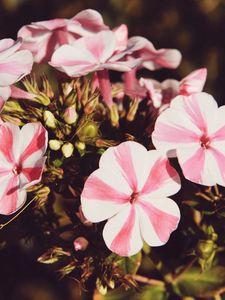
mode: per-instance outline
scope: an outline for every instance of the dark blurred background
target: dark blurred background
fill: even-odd
[[[10,37],[15,39],[17,32],[21,26],[36,21],[62,17],[67,18],[71,17],[81,10],[91,8],[98,10],[104,17],[105,23],[113,27],[125,22],[129,26],[129,36],[138,35],[147,37],[158,48],[166,47],[179,49],[183,55],[182,65],[176,70],[162,70],[150,75],[162,80],[170,77],[180,79],[196,68],[205,67],[209,70],[205,90],[213,94],[217,101],[221,104],[225,103],[225,0],[114,0],[0,0],[0,39]],[[75,282],[69,279],[58,281],[58,276],[49,267],[36,263],[36,258],[44,252],[37,238],[26,239],[22,238],[30,231],[26,226],[26,220],[29,216],[29,210],[22,216],[20,221],[24,224],[23,232],[17,232],[17,227],[15,223],[4,229],[4,238],[0,231],[0,263],[1,269],[0,274],[0,300],[72,300],[80,298]],[[8,246],[6,246],[4,240],[7,235]]]
[[[17,32],[22,25],[28,24],[33,21],[38,21],[61,17],[67,18],[71,17],[81,10],[88,8],[92,8],[97,10],[103,14],[105,22],[111,26],[116,26],[122,23],[126,23],[129,27],[129,35],[141,35],[146,37],[153,42],[156,48],[169,47],[174,47],[179,49],[183,55],[183,60],[181,65],[177,71],[165,71],[157,72],[156,77],[163,79],[169,76],[180,79],[196,68],[203,67],[207,67],[208,71],[208,77],[205,90],[213,94],[219,103],[225,103],[225,98],[223,91],[225,84],[225,0],[149,0],[43,0],[0,0],[0,38],[9,37],[16,37]]]

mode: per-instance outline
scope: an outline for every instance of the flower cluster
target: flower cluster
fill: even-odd
[[[92,224],[106,221],[102,235],[108,249],[120,256],[131,256],[138,253],[143,247],[143,243],[153,247],[164,245],[177,227],[182,215],[179,208],[180,204],[169,198],[182,188],[179,172],[174,167],[172,158],[176,158],[181,168],[183,177],[192,182],[204,186],[225,185],[225,106],[219,107],[212,96],[202,92],[208,72],[203,68],[194,71],[181,80],[169,79],[159,82],[152,78],[140,77],[137,72],[146,69],[151,72],[159,68],[175,69],[180,65],[181,53],[175,49],[156,49],[150,41],[139,36],[129,38],[127,26],[123,24],[111,30],[104,22],[102,16],[96,11],[89,9],[81,12],[70,19],[57,19],[32,23],[21,28],[18,33],[18,40],[4,39],[0,41],[0,109],[2,110],[0,128],[0,213],[6,215],[14,213],[25,203],[27,192],[33,194],[38,202],[36,208],[46,204],[49,193],[54,199],[56,193],[61,194],[63,199],[72,197],[77,208],[76,218],[86,228],[93,228]],[[36,79],[35,74],[25,78],[31,72],[33,62],[48,64],[50,68],[56,69],[55,78],[58,82],[57,89],[48,80],[46,76]],[[89,250],[91,242],[88,237],[78,234],[72,244],[76,252]],[[121,82],[113,82],[110,78],[110,70],[122,72]],[[67,252],[60,249],[60,255],[72,256]],[[19,81],[26,89],[14,85]],[[70,271],[74,269],[74,262],[70,262]],[[131,123],[135,127],[130,131]],[[88,161],[89,154],[93,159]],[[74,212],[71,221],[76,216]]]

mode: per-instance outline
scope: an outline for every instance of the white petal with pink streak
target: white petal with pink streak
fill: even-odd
[[[8,215],[13,213],[15,212],[25,203],[26,199],[26,191],[24,190],[19,191],[19,183],[18,176],[13,176],[13,172],[11,174],[0,179],[1,188],[0,193],[0,214]]]
[[[145,147],[138,143],[132,141],[130,142],[124,142],[119,145],[115,147],[108,148],[102,156],[99,164],[101,169],[106,169],[110,172],[115,172],[113,173],[120,175],[120,173],[129,185],[132,191],[138,192],[142,187],[146,179],[148,174],[147,175],[149,164],[155,163],[150,158],[156,154],[149,154]]]
[[[168,198],[164,198],[154,199],[151,198],[150,200],[145,200],[141,199],[137,202],[138,212],[140,223],[141,234],[143,239],[151,246],[159,246],[163,245],[167,242],[169,238],[171,233],[177,228],[180,218],[180,212],[178,207],[176,203],[172,200]]]
[[[142,249],[143,243],[140,232],[139,221],[137,213],[135,206],[130,205],[123,209],[119,213],[108,220],[103,230],[103,237],[106,244],[109,249],[113,252],[121,256],[131,256],[137,253]]]

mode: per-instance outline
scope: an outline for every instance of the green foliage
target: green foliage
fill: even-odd
[[[188,271],[182,274],[174,286],[177,294],[184,296],[189,296],[205,298],[211,297],[218,293],[221,289],[225,287],[225,267],[221,266],[216,266],[202,273],[199,268],[193,267]]]

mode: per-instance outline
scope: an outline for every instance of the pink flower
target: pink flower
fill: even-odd
[[[22,44],[21,40],[16,41],[16,42],[11,39],[4,39],[0,41],[0,112],[3,107],[7,99],[14,93],[14,96],[18,90],[18,89],[10,87],[13,84],[17,82],[21,79],[26,75],[30,73],[32,68],[33,62],[33,58],[31,52],[27,50],[20,50]]]
[[[171,100],[175,97],[179,95],[185,95],[187,96],[196,93],[201,92],[204,86],[206,80],[207,74],[207,68],[202,68],[194,71],[185,77],[179,82],[179,81],[173,79],[169,79],[165,80],[161,83],[155,80],[146,78],[140,78],[139,83],[141,87],[145,89],[148,96],[151,100],[155,108],[161,107],[161,110],[169,106]]]
[[[128,54],[131,56],[137,57],[142,59],[142,67],[146,68],[150,70],[155,70],[163,67],[165,68],[169,68],[173,69],[178,67],[180,63],[182,57],[180,52],[176,49],[164,49],[164,48],[156,50],[152,43],[145,38],[140,36],[134,36],[136,37],[131,37],[128,41],[128,49],[131,49]]]
[[[82,11],[76,15],[71,19],[55,19],[46,21],[36,22],[29,25],[24,26],[20,29],[18,33],[18,37],[22,37],[24,41],[23,48],[29,50],[34,54],[35,62],[40,63],[47,63],[50,59],[55,49],[57,49],[60,45],[72,43],[75,39],[79,38],[82,36],[88,36],[99,31],[109,29],[104,23],[101,15],[97,11],[90,9]]]
[[[147,151],[141,144],[131,141],[121,143],[121,144],[115,147],[108,148],[101,157],[98,169],[91,174],[86,181],[81,196],[82,211],[87,219],[92,222],[100,222],[108,219],[103,231],[103,237],[108,248],[119,255],[124,256],[130,256],[135,254],[142,249],[144,239],[151,246],[160,246],[167,242],[172,231],[176,230],[180,217],[180,213],[177,204],[167,196],[174,194],[180,189],[180,182],[178,174],[170,165],[166,157],[162,156],[155,150]]]
[[[189,96],[178,96],[172,101],[170,107],[161,114],[156,121],[155,128],[152,136],[153,142],[156,148],[173,156],[176,155],[183,171],[184,176],[191,181],[200,184],[210,186],[217,184],[225,186],[225,124],[225,106],[218,107],[216,102],[213,97],[206,93],[197,93]]]
[[[19,127],[10,123],[1,123],[0,128],[0,180],[1,184],[0,195],[0,214],[8,215],[18,210],[26,201],[26,188],[35,184],[40,181],[46,157],[43,157],[47,146],[47,132],[41,124],[42,123],[30,123],[24,126],[20,131]]]
[[[87,74],[91,72],[97,72],[99,86],[102,94],[103,98],[110,108],[113,104],[111,87],[107,70],[115,70],[123,72],[129,71],[139,63],[139,59],[125,60],[121,60],[126,53],[126,50],[118,52],[119,47],[121,47],[121,43],[118,44],[118,35],[112,31],[102,31],[92,36],[80,38],[71,45],[64,45],[57,49],[54,53],[51,60],[50,65],[65,73],[71,77],[79,77]]]

